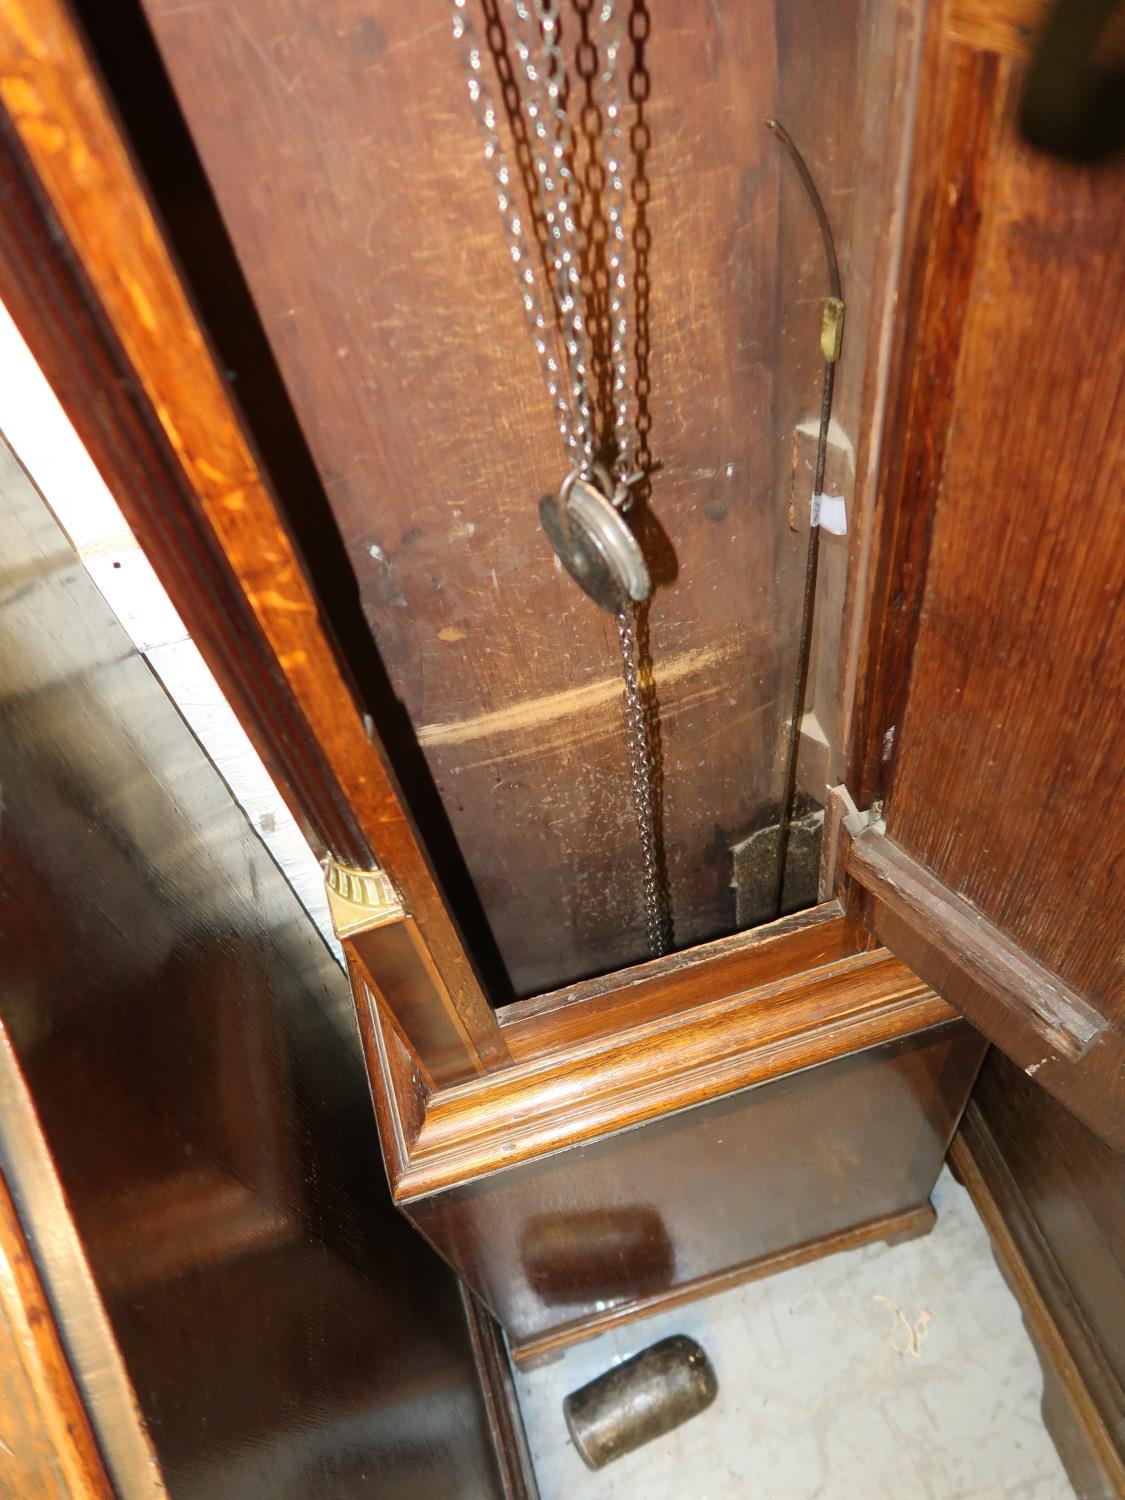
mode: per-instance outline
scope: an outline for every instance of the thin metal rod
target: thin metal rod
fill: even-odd
[[[842,286],[832,228],[817,186],[797,146],[785,128],[776,119],[768,118],[764,123],[777,137],[788,153],[800,177],[817,218],[827,264],[830,295],[842,299]]]
[[[774,917],[781,916],[792,820],[795,807],[801,724],[805,706],[811,654],[821,527],[813,522],[810,511],[810,528],[807,552],[795,682],[786,753],[775,870]],[[788,132],[773,118],[764,122],[786,149],[796,169],[816,214],[824,249],[831,297],[842,300],[842,288],[833,234],[821,196],[803,158]],[[834,387],[835,359],[825,358],[813,493],[820,496],[823,489]]]

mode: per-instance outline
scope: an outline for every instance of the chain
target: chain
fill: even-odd
[[[595,0],[595,42],[600,42],[604,62],[601,78],[604,112],[605,185],[602,195],[607,234],[608,303],[615,447],[615,473],[620,480],[628,475],[631,440],[628,368],[627,261],[624,219],[625,193],[623,173],[624,138],[621,121],[621,94],[618,69],[619,54],[625,39],[620,25],[615,25],[615,0]]]
[[[510,169],[501,143],[496,106],[485,81],[482,53],[470,12],[470,0],[452,0],[452,29],[455,40],[461,47],[465,58],[469,99],[482,137],[485,159],[493,174],[495,194],[507,236],[509,253],[516,272],[521,298],[545,382],[555,412],[558,428],[572,465],[581,468],[586,461],[563,387],[560,365],[552,349],[552,336],[537,291],[534,270],[520,215],[514,202]]]
[[[567,71],[559,45],[558,0],[520,0],[513,1],[523,45],[516,45],[528,84],[526,108],[532,124],[531,150],[548,237],[563,344],[566,352],[577,443],[583,455],[582,473],[589,476],[594,462],[594,431],[589,391],[588,344],[578,234],[575,218],[575,189],[572,169],[573,141],[569,117],[563,103]]]
[[[661,841],[657,821],[659,801],[659,763],[654,742],[655,729],[642,692],[638,674],[636,615],[633,611],[616,615],[621,653],[624,685],[623,710],[632,789],[642,854],[642,884],[646,928],[651,956],[657,957],[669,951],[672,940],[670,908],[661,857]]]
[[[554,313],[566,361],[566,385],[540,298],[523,223],[513,200],[511,174],[501,141],[496,108],[485,80],[482,54],[469,10],[473,0],[451,0],[453,33],[465,56],[469,97],[476,116],[529,326],[572,472],[590,477],[595,465],[595,438],[589,375],[590,358],[573,172],[574,142],[566,104],[567,75],[559,38],[559,0],[512,0],[513,42],[524,82],[519,101],[530,127],[528,143],[541,224],[545,229]],[[627,494],[631,441],[628,357],[628,288],[619,58],[626,36],[615,0],[594,0],[594,29],[589,44],[602,55],[604,171],[603,208],[606,229],[607,295],[617,496]],[[624,684],[623,707],[629,770],[641,849],[644,916],[651,955],[667,953],[672,943],[672,922],[663,866],[659,824],[660,788],[655,724],[639,679],[636,614],[632,607],[617,616]],[[497,22],[498,43],[504,35]]]
[[[523,103],[531,128],[529,145],[542,220],[546,227],[554,301],[566,362],[566,389],[539,293],[523,222],[514,200],[511,172],[501,141],[497,109],[485,79],[483,55],[472,17],[471,0],[452,0],[452,32],[465,57],[468,93],[480,131],[526,315],[569,464],[588,478],[594,466],[595,440],[590,394],[588,335],[576,218],[572,131],[565,104],[566,66],[559,46],[559,0],[513,0],[513,41],[524,79]],[[615,447],[614,473],[621,479],[627,476],[630,446],[627,344],[628,337],[626,248],[619,56],[626,37],[615,0],[595,0],[596,29],[603,57],[601,80],[605,103],[605,200]]]

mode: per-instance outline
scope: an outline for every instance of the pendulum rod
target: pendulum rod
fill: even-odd
[[[766,126],[775,134],[793,162],[817,218],[827,266],[829,296],[825,303],[821,334],[824,369],[813,491],[813,497],[820,497],[823,490],[834,387],[835,366],[839,356],[843,324],[842,286],[832,230],[821,196],[800,151],[784,127],[776,119],[766,119]],[[774,918],[781,916],[791,827],[795,807],[801,724],[804,713],[811,653],[819,553],[820,529],[817,516],[811,510],[793,702],[789,725],[777,845],[774,899]]]

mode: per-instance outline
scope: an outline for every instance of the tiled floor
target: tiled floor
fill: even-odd
[[[992,1260],[988,1239],[966,1193],[944,1172],[933,1197],[939,1220],[931,1235],[898,1247],[870,1246],[786,1272],[578,1346],[556,1363],[516,1377],[543,1500],[728,1500],[1073,1500],[1073,1492],[1040,1417],[1041,1373],[1018,1308]],[[672,1434],[593,1474],[585,1468],[569,1441],[561,1412],[563,1395],[644,1346],[676,1331],[693,1335],[709,1353],[721,1386],[714,1406]]]

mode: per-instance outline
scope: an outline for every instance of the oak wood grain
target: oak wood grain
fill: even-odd
[[[504,1007],[497,1013],[512,1057],[519,1059],[542,1056],[585,1039],[605,1036],[676,1013],[720,995],[753,990],[771,982],[817,969],[849,953],[840,905],[829,903],[747,932],[620,970],[612,974]]]
[[[862,809],[889,795],[893,785],[929,547],[976,249],[982,202],[991,165],[990,142],[995,127],[997,66],[994,57],[950,45],[942,30],[942,5],[938,0],[927,12],[893,322],[881,332],[890,342],[887,405],[877,434],[876,480],[862,545],[867,549],[854,704],[851,711],[848,786]]]
[[[1107,1020],[1055,974],[1024,952],[1006,933],[987,920],[980,911],[945,887],[925,868],[888,838],[869,829],[850,842],[846,871],[877,899],[877,927],[885,912],[918,935],[920,949],[928,941],[939,951],[943,975],[951,963],[963,969],[969,981],[986,989],[1001,1011],[1005,1028],[1017,1023],[1033,1031],[1040,1042],[1061,1056],[1077,1062],[1107,1029]],[[990,1016],[970,1008],[967,1013],[982,1030],[989,1031]],[[925,975],[926,963],[917,966]]]
[[[972,47],[1019,59],[1029,56],[1051,5],[1051,0],[950,0],[946,24],[950,36]],[[1119,62],[1125,53],[1125,16],[1119,6],[1110,14],[1097,49],[1109,61]]]
[[[973,48],[1015,57],[1025,57],[1029,52],[1035,35],[1049,7],[1050,0],[950,0],[947,11],[946,26],[949,36]]]
[[[836,961],[809,973],[781,977],[748,991],[738,990],[631,1027],[585,1038],[467,1084],[440,1090],[427,1096],[420,1125],[411,1133],[410,1117],[417,1118],[413,1099],[397,1102],[385,1038],[368,1049],[382,1064],[383,1130],[390,1130],[391,1188],[400,1203],[521,1162],[537,1158],[861,1049],[891,1042],[950,1020],[954,1012],[909,971],[883,951]],[[377,1006],[359,1006],[360,1026],[383,1030]]]
[[[953,396],[943,437],[923,422],[924,440],[944,447],[942,467],[926,486],[932,531],[905,711],[894,740],[897,767],[886,808],[887,833],[897,845],[1110,1023],[1079,1064],[1046,1045],[1034,1056],[1019,1017],[988,1023],[992,1038],[1099,1133],[1121,1142],[1122,1063],[1125,1056],[1125,951],[1119,886],[1124,852],[1119,811],[1125,789],[1119,706],[1125,698],[1125,564],[1125,517],[1115,479],[1125,455],[1125,286],[1117,250],[1125,231],[1125,170],[1119,162],[1099,171],[1064,165],[1023,145],[1016,126],[1020,74],[1014,63],[999,59],[997,109]],[[981,1001],[981,985],[953,960],[939,985],[970,1016]],[[938,982],[909,931],[894,937],[886,917],[876,926],[885,941]]]
[[[7,1183],[0,1176],[0,1492],[24,1500],[67,1500],[67,1496],[90,1500],[112,1500],[113,1493],[83,1405],[60,1342],[52,1312],[30,1254]]]

